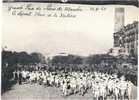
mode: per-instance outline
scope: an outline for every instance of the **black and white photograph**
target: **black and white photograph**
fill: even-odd
[[[2,40],[1,53],[1,99],[4,100],[137,100],[138,76],[138,33],[139,15],[138,0],[124,0],[120,2],[116,2],[116,0],[70,0],[41,0],[43,1],[35,0],[3,0],[2,11],[3,20],[2,27],[2,35],[1,42]]]

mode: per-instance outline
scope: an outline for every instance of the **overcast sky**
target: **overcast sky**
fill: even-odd
[[[3,25],[2,44],[3,46],[7,46],[10,50],[22,51],[33,52],[42,52],[42,53],[47,55],[56,54],[62,52],[70,53],[72,54],[85,55],[97,53],[104,53],[108,51],[108,49],[112,48],[113,46],[113,42],[114,22],[114,6],[105,6],[107,10],[97,12],[93,11],[91,12],[89,11],[87,6],[81,6],[84,10],[84,12],[76,12],[77,17],[75,18],[59,18],[37,17],[30,17],[32,16],[27,17],[12,16],[8,13],[7,8],[8,4],[4,4],[3,7]],[[130,6],[125,8],[125,24],[131,23],[134,21],[132,20],[137,20],[139,13],[138,15],[139,10],[135,7]],[[91,6],[94,7],[101,7],[99,6]],[[43,4],[41,4],[41,6],[46,6]],[[37,4],[38,3],[33,4],[36,6]],[[60,5],[56,5],[54,6],[58,6]]]

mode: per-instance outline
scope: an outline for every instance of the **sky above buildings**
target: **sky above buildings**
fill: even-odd
[[[82,12],[72,12],[78,17],[74,18],[53,18],[43,17],[21,16],[23,17],[17,16],[12,16],[7,10],[7,5],[9,4],[4,4],[3,7],[3,26],[2,43],[2,47],[6,46],[10,50],[20,51],[35,52],[40,52],[46,55],[51,55],[63,52],[72,54],[85,55],[100,53],[106,53],[109,49],[113,47],[113,43],[114,21],[114,6],[103,6],[107,8],[106,9],[105,11],[89,11],[87,6],[80,6],[85,10]],[[125,8],[125,25],[129,23],[131,23],[135,20],[137,20],[139,13],[138,15],[139,10],[135,7],[131,6],[129,6]],[[91,6],[94,7],[101,7],[99,6]],[[46,6],[43,4],[41,4],[41,6]],[[54,6],[58,6],[60,5],[56,5]],[[38,4],[33,4],[36,5]]]

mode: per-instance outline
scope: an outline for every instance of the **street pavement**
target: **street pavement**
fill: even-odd
[[[17,84],[13,86],[12,89],[2,94],[1,98],[3,99],[1,100],[94,100],[93,95],[92,96],[91,91],[88,91],[84,96],[78,95],[80,94],[71,95],[67,97],[63,97],[62,95],[62,91],[58,88],[54,87],[45,87],[41,85],[35,84],[27,84],[19,85]],[[132,96],[135,97],[131,99],[133,100],[136,100],[137,96],[137,87],[133,86]],[[110,97],[108,100],[112,100]]]

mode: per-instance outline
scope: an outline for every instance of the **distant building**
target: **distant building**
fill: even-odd
[[[57,53],[49,55],[48,56],[49,59],[51,60],[53,57],[58,56],[68,56],[70,54],[66,53],[62,52],[63,53]]]
[[[115,8],[115,21],[114,32],[118,32],[121,28],[121,27],[125,26],[124,25],[125,20],[124,19],[125,9],[123,8],[117,7],[119,8]]]
[[[114,56],[125,55],[130,56],[128,55],[133,56],[137,56],[138,50],[138,22],[136,21],[131,24],[129,24],[125,26],[124,23],[124,8],[115,8],[115,22],[113,38],[114,38],[114,43],[113,48],[110,49],[109,54]]]

